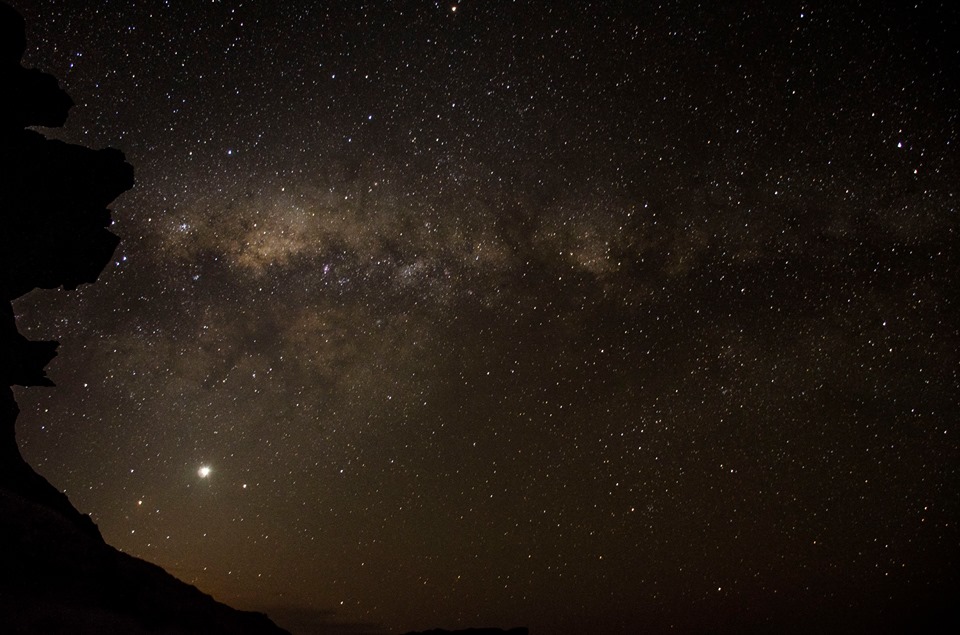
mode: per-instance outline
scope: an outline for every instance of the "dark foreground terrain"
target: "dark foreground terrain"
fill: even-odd
[[[84,634],[123,633],[280,635],[286,632],[273,624],[265,615],[236,611],[172,576],[157,566],[118,551],[104,542],[91,522],[83,523],[43,504],[26,498],[21,494],[0,488],[0,620],[5,634]]]

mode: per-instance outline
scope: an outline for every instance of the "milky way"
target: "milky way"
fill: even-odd
[[[236,605],[267,610],[282,624],[365,624],[368,631],[529,624],[538,634],[769,627],[778,632],[898,628],[955,600],[958,557],[958,275],[957,12],[932,3],[909,9],[827,5],[697,7],[692,4],[460,2],[306,3],[18,3],[29,25],[27,63],[53,73],[77,103],[62,137],[84,145],[120,147],[137,169],[137,188],[115,203],[116,261],[96,285],[74,292],[37,292],[15,303],[21,331],[35,339],[60,339],[62,353],[49,369],[57,389],[20,389],[23,456],[97,522],[107,540]]]

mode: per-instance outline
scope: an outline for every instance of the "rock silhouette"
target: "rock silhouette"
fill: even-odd
[[[96,150],[48,139],[26,126],[60,126],[65,122],[72,102],[51,75],[22,67],[20,61],[25,49],[24,22],[11,7],[0,3],[0,83],[4,97],[0,101],[0,376],[5,385],[53,385],[42,370],[55,354],[56,342],[31,342],[18,333],[10,301],[36,288],[75,288],[80,284],[94,282],[110,259],[120,239],[106,228],[113,222],[107,204],[133,186],[133,170],[117,149]]]
[[[36,288],[75,288],[81,284],[94,282],[111,259],[120,239],[108,230],[112,220],[108,204],[133,186],[133,169],[116,149],[97,150],[48,139],[28,126],[63,126],[73,102],[52,76],[20,65],[26,42],[23,17],[6,4],[0,3],[0,286],[0,608],[0,626],[3,633],[210,633],[226,635],[278,635],[285,633],[262,614],[237,611],[219,603],[156,566],[117,551],[105,543],[92,519],[74,509],[66,496],[33,471],[20,455],[14,429],[19,412],[11,386],[53,386],[44,369],[57,352],[57,341],[31,341],[18,332],[11,301]]]
[[[83,282],[94,282],[113,254],[120,239],[108,230],[111,220],[107,204],[133,185],[133,170],[118,150],[96,150],[49,139],[25,126],[58,126],[63,124],[73,103],[51,75],[20,66],[25,46],[24,20],[9,6],[0,3],[0,86],[4,97],[0,102],[0,382],[0,487],[50,507],[70,518],[84,531],[100,536],[90,519],[75,510],[65,496],[35,472],[22,460],[15,438],[15,424],[19,411],[9,386],[53,386],[44,369],[56,353],[57,341],[30,341],[18,332],[11,301],[35,288],[74,288]]]

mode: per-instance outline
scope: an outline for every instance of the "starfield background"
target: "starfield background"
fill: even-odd
[[[114,205],[114,231],[124,239],[98,284],[75,292],[35,292],[14,304],[21,333],[62,343],[48,372],[58,389],[17,389],[23,457],[95,519],[107,541],[236,606],[263,610],[294,632],[395,632],[424,628],[527,624],[534,633],[743,632],[903,632],[956,616],[960,510],[958,256],[958,10],[945,3],[479,2],[14,2],[29,27],[26,64],[54,74],[77,103],[60,137],[86,146],[119,146],[137,170],[137,186]]]

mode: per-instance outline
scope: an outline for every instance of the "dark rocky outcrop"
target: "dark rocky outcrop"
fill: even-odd
[[[11,301],[36,288],[72,288],[95,281],[112,256],[120,239],[107,229],[112,221],[108,204],[133,185],[133,169],[117,149],[96,150],[48,139],[27,126],[62,126],[73,103],[52,76],[20,65],[25,46],[24,21],[12,8],[0,2],[0,629],[4,634],[67,633],[278,635],[285,633],[262,614],[236,611],[169,575],[160,568],[107,546],[91,519],[74,508],[65,495],[40,476],[23,460],[16,441],[15,427],[19,412],[11,386],[53,386],[44,369],[56,353],[57,341],[31,341],[19,333]]]
[[[106,228],[113,222],[107,204],[133,186],[133,170],[120,151],[111,148],[97,150],[49,139],[26,126],[61,126],[66,119],[72,102],[52,76],[20,66],[24,46],[23,21],[9,6],[0,4],[0,85],[3,97],[0,101],[0,269],[0,302],[8,302],[36,288],[75,288],[80,284],[94,282],[110,259],[120,239]],[[3,337],[9,337],[9,330],[4,323]]]
[[[60,89],[54,77],[35,69],[24,69],[20,63],[26,44],[24,20],[16,11],[7,5],[0,3],[0,77],[5,90],[4,97],[0,102],[0,131],[19,130],[32,125],[55,127],[63,126],[73,102],[69,96]]]
[[[94,282],[113,254],[119,239],[106,228],[112,223],[107,204],[133,185],[133,170],[117,149],[96,150],[49,139],[25,126],[62,126],[73,103],[52,76],[20,65],[25,45],[24,22],[8,5],[0,4],[0,145],[0,489],[42,504],[72,520],[80,530],[100,538],[90,518],[76,511],[64,495],[31,469],[22,459],[16,442],[15,425],[19,411],[10,386],[53,386],[44,369],[56,353],[57,341],[31,341],[19,334],[11,301],[36,288],[74,288],[83,282]]]

